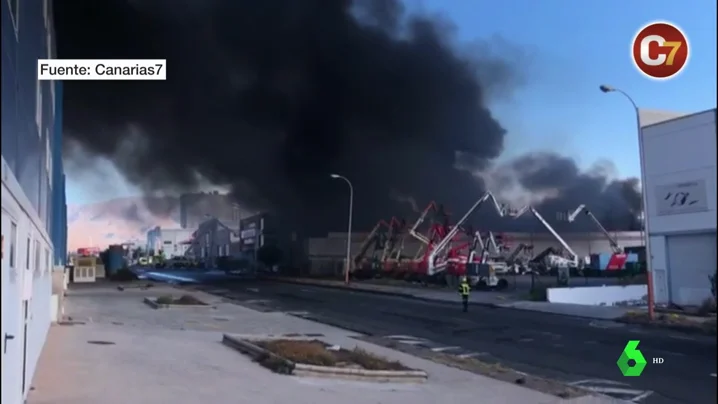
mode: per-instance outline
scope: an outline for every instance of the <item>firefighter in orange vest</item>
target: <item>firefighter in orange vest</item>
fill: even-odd
[[[459,284],[459,291],[462,300],[463,312],[468,312],[469,298],[471,288],[469,283],[467,277],[463,276]]]

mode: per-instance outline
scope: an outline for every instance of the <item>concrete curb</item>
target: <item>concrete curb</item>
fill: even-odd
[[[260,277],[259,280],[276,282],[281,283],[297,284],[320,287],[331,289],[338,289],[354,291],[373,294],[403,297],[424,300],[438,301],[442,303],[442,300],[422,298],[410,293],[377,289],[373,289],[342,284],[331,284],[313,281],[305,281],[297,279],[278,278],[270,277]]]
[[[285,365],[280,373],[301,376],[328,377],[356,379],[375,381],[392,382],[423,382],[428,379],[428,375],[425,371],[419,370],[394,371],[384,370],[374,370],[343,368],[326,366],[321,366],[296,363],[275,354],[254,344],[246,339],[241,339],[228,334],[223,334],[222,343],[242,353],[251,357],[255,360],[259,358],[267,356]]]
[[[374,370],[342,368],[301,364],[296,364],[293,373],[297,375],[306,376],[316,376],[345,378],[389,382],[405,382],[420,383],[428,380],[428,373],[419,370],[397,371]]]
[[[156,302],[156,298],[144,297],[143,302],[149,306],[154,309],[170,309],[177,308],[181,309],[186,308],[214,308],[214,306],[208,304],[200,305],[189,305],[167,304],[161,304]]]
[[[400,297],[417,300],[439,303],[452,304],[450,301],[419,296],[409,293],[394,291],[374,289],[336,284],[317,283],[310,281],[306,281],[268,277],[263,277],[258,279],[261,280],[282,283],[304,285],[320,287],[330,289],[339,289],[386,296]],[[474,306],[479,306],[497,308],[511,308],[517,310],[530,311],[525,309],[510,307],[504,307],[505,303],[495,303],[470,301],[469,303]],[[455,305],[460,303],[458,296]]]

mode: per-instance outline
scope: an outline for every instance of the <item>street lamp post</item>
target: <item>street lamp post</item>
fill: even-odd
[[[347,233],[346,254],[346,264],[344,274],[344,280],[345,284],[349,284],[350,275],[351,257],[351,243],[352,227],[353,205],[353,196],[354,192],[352,183],[349,179],[341,175],[335,174],[331,174],[330,177],[334,179],[339,179],[344,180],[347,184],[349,188],[349,200],[348,223]]]
[[[637,128],[641,177],[642,196],[641,203],[641,212],[642,216],[641,225],[641,235],[645,248],[646,258],[648,310],[649,319],[654,320],[654,295],[651,268],[650,267],[651,258],[650,241],[646,208],[647,204],[647,192],[645,188],[646,182],[645,157],[642,136],[642,129],[640,119],[640,112],[636,103],[631,96],[622,90],[604,84],[599,87],[603,93],[609,93],[614,92],[620,94],[630,102],[634,110]]]

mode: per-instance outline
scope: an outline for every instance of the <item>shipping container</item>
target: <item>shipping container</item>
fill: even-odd
[[[109,247],[107,257],[107,262],[105,262],[105,268],[106,274],[111,275],[121,269],[125,266],[125,251],[123,247],[119,245],[113,245]]]

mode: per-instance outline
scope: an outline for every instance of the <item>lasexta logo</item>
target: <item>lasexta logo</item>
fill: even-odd
[[[647,363],[641,351],[638,350],[639,340],[630,340],[627,344],[617,362],[617,364],[623,376],[633,377],[641,375]]]
[[[632,42],[632,59],[637,69],[644,75],[652,79],[663,80],[674,77],[686,67],[689,57],[690,51],[687,37],[679,27],[669,22],[652,22],[641,28],[637,33]]]

